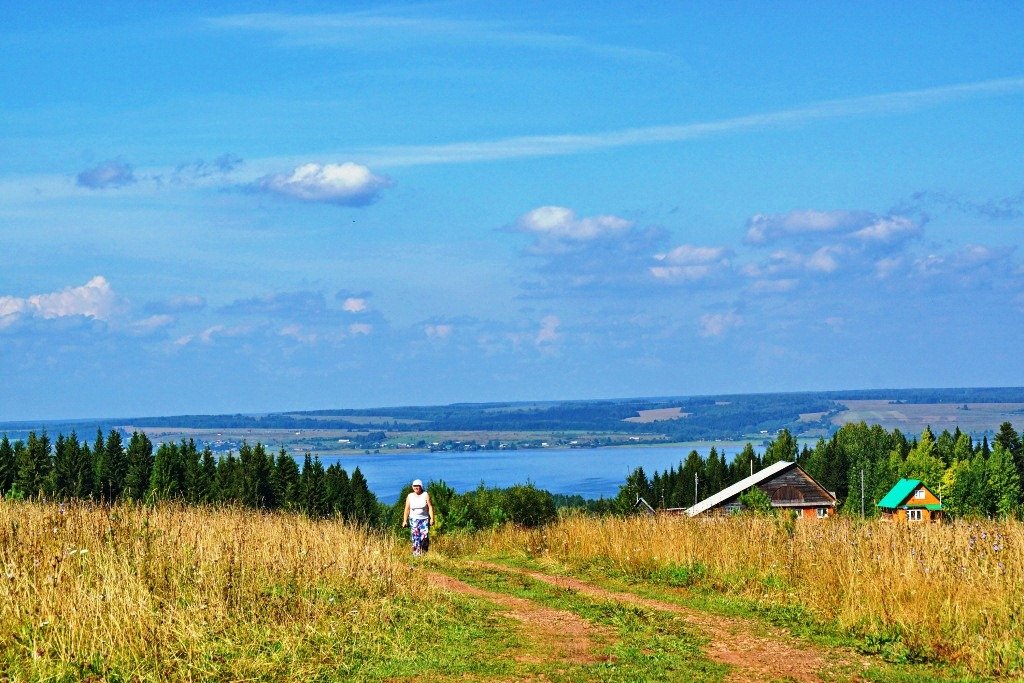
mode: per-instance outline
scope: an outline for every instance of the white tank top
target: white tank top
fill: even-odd
[[[428,493],[424,491],[420,494],[410,493],[407,499],[409,503],[410,512],[409,519],[430,519],[427,511]]]

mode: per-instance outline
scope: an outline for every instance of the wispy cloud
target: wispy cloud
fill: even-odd
[[[637,128],[591,134],[574,134],[513,137],[495,140],[457,142],[437,145],[393,146],[362,150],[351,154],[369,164],[384,167],[468,163],[530,157],[572,155],[615,148],[678,142],[729,134],[780,128],[794,128],[821,121],[869,116],[883,116],[920,110],[956,101],[1024,93],[1024,76],[952,85],[932,88],[824,101],[784,110],[704,122]]]
[[[133,167],[126,163],[116,160],[109,160],[84,170],[77,175],[77,185],[93,190],[122,187],[136,182]]]
[[[505,22],[417,15],[416,8],[407,6],[387,10],[321,14],[252,13],[211,17],[204,20],[204,25],[214,29],[263,33],[277,37],[279,45],[295,47],[331,48],[383,51],[420,46],[449,49],[461,46],[485,45],[492,49],[496,46],[519,49],[584,52],[616,58],[664,58],[670,55],[650,50],[590,40],[576,35],[533,30]]]

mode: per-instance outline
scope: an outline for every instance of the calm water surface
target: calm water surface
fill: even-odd
[[[382,502],[393,503],[405,485],[415,477],[424,481],[443,480],[460,493],[475,488],[482,482],[489,487],[505,487],[529,481],[538,487],[555,493],[578,494],[585,498],[614,497],[629,473],[637,467],[643,467],[648,476],[678,465],[694,449],[706,458],[713,444],[729,461],[746,444],[730,442],[712,444],[702,442],[669,447],[627,447],[584,449],[542,449],[507,451],[435,452],[410,451],[397,454],[320,455],[324,467],[338,461],[350,474],[358,466],[372,490]],[[755,444],[755,451],[764,451],[761,446]]]

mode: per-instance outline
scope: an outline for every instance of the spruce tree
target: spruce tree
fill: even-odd
[[[273,480],[275,491],[275,497],[280,507],[286,509],[297,509],[299,505],[299,487],[300,471],[295,459],[286,452],[285,448],[281,447],[275,463]]]
[[[74,496],[74,466],[78,454],[72,452],[71,443],[61,434],[59,434],[54,444],[54,451],[52,477],[52,490],[55,497],[59,500],[65,500]]]
[[[52,491],[52,457],[49,438],[45,430],[37,437],[34,432],[29,432],[27,447],[30,456],[34,463],[35,477],[35,483],[34,488],[26,493],[33,496],[44,496]]]
[[[6,433],[5,433],[0,441],[0,496],[5,496],[8,492],[14,482],[16,470],[16,466],[14,454],[14,449]]]
[[[81,499],[89,499],[95,497],[94,470],[93,454],[87,442],[79,442],[76,434],[73,430],[70,440],[76,444],[77,456],[74,468],[74,482],[73,497]]]
[[[38,480],[36,464],[24,442],[18,439],[13,445],[15,464],[15,479],[12,487],[20,496],[33,497],[38,490]]]
[[[350,480],[350,488],[352,497],[353,513],[353,521],[362,524],[372,524],[376,521],[377,511],[377,499],[368,487],[368,483],[358,466],[353,470]]]
[[[122,438],[119,430],[111,429],[108,433],[104,446],[106,470],[104,484],[108,493],[107,500],[115,501],[123,497],[127,472],[127,460]]]
[[[1005,447],[1001,441],[997,440],[987,463],[988,483],[993,505],[992,512],[999,517],[1004,518],[1019,515],[1021,495],[1021,480],[1011,452]]]
[[[144,432],[135,431],[132,435],[125,455],[126,463],[126,471],[124,485],[124,492],[126,497],[135,501],[141,501],[145,499],[150,486],[154,461],[153,444]]]

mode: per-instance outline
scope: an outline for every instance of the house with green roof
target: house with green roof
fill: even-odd
[[[943,507],[940,498],[925,485],[922,481],[914,479],[900,479],[877,505],[884,517],[896,521],[919,522],[928,522],[941,520],[943,515]]]

